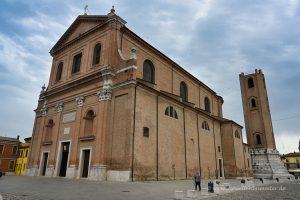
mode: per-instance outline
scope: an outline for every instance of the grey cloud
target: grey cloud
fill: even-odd
[[[191,1],[176,1],[168,0],[140,1],[135,0],[131,1],[115,1],[116,12],[128,22],[127,26],[144,39],[190,72],[214,90],[224,98],[224,116],[244,125],[238,74],[242,72],[254,72],[254,68],[261,68],[265,74],[273,120],[291,116],[300,112],[298,104],[300,97],[298,93],[300,80],[300,52],[299,3],[294,1],[252,0],[225,0],[211,1],[207,0]],[[15,19],[17,24],[21,25],[25,33],[17,33],[14,37],[26,50],[30,50],[38,59],[29,58],[23,60],[29,70],[38,70],[29,74],[37,78],[34,82],[28,83],[31,96],[37,96],[42,83],[47,82],[51,65],[51,58],[48,53],[50,49],[77,16],[83,13],[84,2],[76,2],[69,0],[63,2],[55,0],[41,3],[37,1],[26,1],[26,5],[30,8],[31,12],[30,16]],[[300,128],[297,122],[298,118],[273,122],[274,130],[277,135],[283,135],[294,137],[298,133]],[[93,1],[89,2],[89,14],[107,14],[112,5],[111,1],[106,0],[101,2]],[[33,109],[21,111],[28,118],[27,125],[23,124],[27,132],[31,131],[33,118],[26,115]],[[10,70],[1,70],[1,81],[4,77],[3,72],[9,77]],[[23,106],[35,106],[36,101],[29,98],[33,103],[25,102]],[[41,28],[30,27],[28,22],[41,24]],[[27,98],[26,94],[18,93],[22,98]],[[30,46],[31,43],[43,45],[34,45]],[[43,26],[46,21],[48,26]],[[19,40],[24,36],[24,41]]]

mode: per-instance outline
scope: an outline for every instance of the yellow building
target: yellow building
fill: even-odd
[[[27,159],[29,154],[31,139],[31,137],[27,138],[25,138],[25,143],[21,143],[19,146],[18,156],[15,167],[15,175],[21,176],[25,175],[25,172],[27,163]]]
[[[295,153],[291,153],[281,156],[281,158],[285,166],[289,172],[290,173],[296,176],[296,177],[300,177],[300,152],[293,152]]]

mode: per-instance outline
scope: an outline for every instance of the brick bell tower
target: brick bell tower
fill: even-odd
[[[266,85],[264,75],[261,70],[256,69],[254,73],[250,74],[246,74],[242,73],[239,76],[240,80],[241,94],[242,98],[244,115],[245,125],[246,129],[247,141],[251,148],[251,153],[254,177],[257,178],[266,178],[270,179],[281,178],[293,178],[281,164],[279,152],[276,149],[270,110],[269,105]]]
[[[259,148],[276,149],[270,110],[269,105],[267,92],[264,75],[261,70],[255,70],[255,74],[247,74],[249,75],[240,74],[240,81],[242,97],[244,114],[247,136],[247,141],[251,148]]]

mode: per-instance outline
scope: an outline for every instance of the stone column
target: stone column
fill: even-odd
[[[111,145],[107,142],[108,140],[109,131],[110,113],[110,109],[112,90],[111,88],[112,84],[112,80],[115,75],[112,71],[110,67],[106,68],[102,70],[103,85],[101,89],[97,93],[98,98],[99,102],[97,118],[97,131],[95,141],[95,147],[93,155],[94,155],[93,165],[91,168],[90,178],[96,180],[106,180],[106,173],[107,163],[106,158],[107,148]]]
[[[84,101],[85,100],[84,96],[79,96],[75,98],[76,103],[77,102],[76,121],[79,123],[76,123],[76,128],[72,134],[72,147],[71,145],[72,150],[70,151],[71,153],[70,162],[69,164],[70,168],[74,168],[74,172],[73,176],[76,178],[79,178],[79,171],[78,173],[79,167],[79,158],[80,152],[78,148],[79,144],[79,140],[82,122],[83,116],[82,118],[82,113]]]
[[[77,177],[78,167],[77,159],[79,155],[78,146],[79,138],[80,134],[80,130],[82,118],[82,107],[84,98],[82,99],[77,99],[78,97],[74,99],[77,101],[77,105],[78,107],[76,111],[76,118],[75,116],[76,124],[75,129],[70,131],[71,144],[70,148],[69,157],[69,165],[67,171],[66,177],[71,178],[75,178]]]
[[[39,129],[39,132],[34,134],[36,134],[36,143],[34,144],[38,144],[36,147],[34,154],[33,163],[31,170],[30,175],[37,176],[39,171],[39,167],[40,157],[41,149],[42,145],[41,145],[43,137],[45,130],[45,121],[48,110],[48,108],[44,105],[40,111],[42,115],[41,122],[36,126],[39,126],[38,131]]]
[[[46,173],[46,176],[57,176],[55,173],[55,167],[57,162],[57,147],[59,143],[59,137],[60,131],[59,133],[61,121],[61,116],[63,107],[63,103],[57,103],[56,106],[57,115],[56,116],[56,123],[54,126],[52,133],[52,144],[50,149],[49,160]]]

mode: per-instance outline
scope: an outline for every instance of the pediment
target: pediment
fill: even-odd
[[[54,46],[51,50],[51,52],[56,49],[68,43],[82,35],[99,26],[107,21],[107,17],[105,16],[96,16],[82,15],[76,18],[76,19],[62,36]]]
[[[64,44],[69,42],[70,41],[71,41],[81,35],[87,32],[95,27],[101,23],[97,21],[80,21],[74,30],[72,30],[69,34],[67,38],[65,38],[64,42],[60,44]]]

